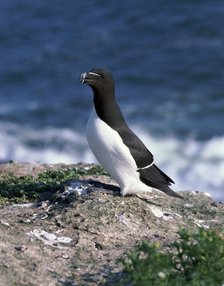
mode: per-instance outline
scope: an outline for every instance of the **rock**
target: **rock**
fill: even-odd
[[[143,240],[160,243],[165,249],[174,241],[178,239],[179,228],[194,228],[201,227],[208,228],[224,226],[224,205],[213,201],[211,198],[202,193],[192,192],[183,192],[183,200],[170,197],[161,192],[146,194],[140,194],[136,196],[121,197],[116,183],[109,176],[102,175],[84,175],[71,180],[65,180],[57,189],[47,193],[36,202],[29,202],[25,204],[8,204],[0,206],[0,269],[1,285],[114,285],[122,270],[118,259]],[[72,166],[60,165],[20,164],[11,163],[0,165],[0,176],[2,180],[10,173],[19,176],[31,175],[36,177],[45,170],[57,170],[69,168]],[[89,165],[79,164],[74,167],[88,169]]]

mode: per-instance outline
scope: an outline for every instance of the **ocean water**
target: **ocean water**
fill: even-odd
[[[190,190],[207,192],[217,200],[224,200],[224,28],[224,1],[161,1],[105,1],[101,0],[71,1],[56,1],[2,0],[0,6],[0,161],[15,160],[15,161],[57,163],[95,162],[95,160],[88,146],[85,135],[85,127],[92,105],[91,89],[79,82],[79,74],[94,67],[105,67],[113,72],[116,83],[117,99],[128,123],[144,142],[155,157],[156,163],[163,170],[175,181],[174,191]]]

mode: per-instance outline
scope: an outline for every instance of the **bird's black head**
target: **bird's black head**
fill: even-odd
[[[108,71],[104,69],[100,68],[95,68],[87,72],[85,72],[80,75],[80,81],[81,83],[85,83],[87,84],[93,89],[94,93],[102,94],[114,93],[114,80],[112,74]]]
[[[123,116],[116,101],[115,94],[115,87],[114,80],[112,74],[108,71],[104,69],[100,68],[95,68],[87,72],[85,72],[80,75],[80,79],[81,83],[86,83],[92,88],[93,92],[93,100],[96,112],[99,118],[105,122],[110,126],[115,128],[117,126],[124,125],[126,126]]]

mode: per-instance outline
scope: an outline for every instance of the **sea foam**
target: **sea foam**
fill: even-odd
[[[206,192],[216,199],[220,200],[224,200],[224,196],[223,192],[224,188],[224,136],[218,137],[214,137],[206,141],[199,141],[193,138],[189,138],[185,140],[181,140],[173,137],[165,138],[156,138],[143,131],[138,128],[134,128],[136,132],[155,157],[155,163],[173,179],[176,183],[172,187],[175,191],[188,190],[201,191]]]
[[[218,200],[224,200],[224,196],[223,192],[224,188],[224,136],[218,137],[214,137],[206,141],[199,141],[193,138],[189,138],[182,140],[172,137],[155,137],[137,126],[132,126],[132,128],[154,155],[156,165],[171,177],[175,182],[172,188],[176,191],[188,190],[208,192],[214,198]],[[68,163],[66,164],[81,162],[91,163],[96,161],[90,150],[85,136],[85,132],[81,133],[68,128],[57,128],[49,127],[34,130],[27,127],[25,128],[15,124],[5,124],[0,126],[0,162],[11,160],[23,162],[60,163]]]

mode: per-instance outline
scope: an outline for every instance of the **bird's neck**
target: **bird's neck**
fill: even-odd
[[[105,97],[101,96],[94,91],[94,104],[96,112],[99,118],[109,125],[111,127],[115,129],[117,129],[123,126],[127,125],[120,109],[115,98],[114,94],[108,94],[108,95],[105,101]]]

